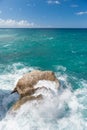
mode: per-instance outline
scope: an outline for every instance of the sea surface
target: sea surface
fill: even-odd
[[[0,130],[87,130],[87,29],[0,29]],[[46,70],[50,70],[54,71],[56,75],[60,82],[60,88],[57,93],[52,97],[40,105],[36,102],[30,103],[28,102],[22,106],[19,110],[14,113],[11,113],[10,109],[13,104],[19,99],[19,95],[15,94],[10,94],[14,88],[19,78],[24,74],[35,69]],[[43,81],[42,85],[44,83],[48,86],[54,87],[55,86],[52,82],[51,84]]]

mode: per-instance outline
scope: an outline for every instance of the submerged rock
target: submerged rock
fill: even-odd
[[[43,99],[43,96],[41,94],[35,97],[36,96],[26,96],[17,101],[12,107],[12,111],[13,109],[14,111],[21,107],[21,105],[22,105],[28,101],[39,100]]]
[[[12,93],[17,92],[20,96],[20,97],[19,101],[15,102],[17,103],[12,107],[14,111],[15,110],[18,108],[27,101],[38,100],[43,98],[44,97],[40,94],[36,96],[32,95],[36,93],[36,91],[42,88],[48,89],[45,87],[47,86],[42,86],[41,88],[37,87],[37,88],[34,87],[40,80],[53,81],[57,84],[57,90],[59,86],[59,82],[54,73],[55,72],[49,71],[43,71],[39,70],[35,70],[31,72],[26,74],[20,79],[19,79],[15,88],[12,92]]]

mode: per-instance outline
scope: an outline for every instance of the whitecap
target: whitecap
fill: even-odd
[[[20,63],[15,63],[12,65],[7,65],[7,66],[4,70],[2,74],[0,76],[0,89],[7,90],[12,90],[15,86],[19,78],[21,78],[23,75],[24,74],[33,70],[37,68],[33,67],[28,67]]]
[[[29,130],[27,129],[34,130],[76,130],[86,130],[87,126],[87,82],[84,80],[79,81],[82,86],[82,87],[79,88],[73,91],[72,92],[72,87],[70,83],[68,81],[68,76],[65,72],[62,76],[57,70],[56,74],[58,78],[60,81],[61,85],[58,91],[56,88],[56,86],[54,82],[41,81],[34,87],[42,86],[42,84],[49,88],[49,85],[52,89],[52,95],[50,91],[42,90],[38,91],[37,94],[39,94],[39,92],[43,94],[45,98],[41,101],[26,102],[24,105],[22,105],[20,109],[15,112],[10,112],[12,111],[7,112],[6,117],[1,121],[0,122],[0,130],[22,130]],[[0,80],[1,84],[0,89],[8,91],[3,93],[1,92],[0,96],[2,93],[1,104],[3,107],[4,105],[6,110],[7,109],[10,103],[15,102],[14,99],[17,100],[17,95],[13,95],[13,97],[12,98],[10,94],[9,96],[9,91],[11,91],[14,87],[17,81],[23,74],[28,72],[34,69],[34,67],[28,67],[20,63],[16,63],[11,66],[9,65],[2,74],[1,76],[0,74]],[[2,115],[3,117],[4,112],[3,110]],[[67,87],[63,87],[64,84]]]
[[[62,66],[63,65],[61,65],[55,66],[56,70],[59,71],[66,71],[66,67]]]
[[[55,38],[53,37],[48,37],[47,39],[49,40],[53,40]]]

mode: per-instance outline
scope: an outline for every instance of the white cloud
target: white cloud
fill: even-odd
[[[87,11],[83,11],[81,12],[77,12],[76,15],[82,15],[87,14]]]
[[[47,3],[50,4],[59,4],[61,3],[57,0],[48,0]]]
[[[74,4],[70,6],[73,8],[75,8],[80,7],[78,5]]]
[[[3,20],[5,19],[0,19],[0,28],[27,28],[34,27],[34,23],[30,23],[26,20],[22,20],[18,21],[11,19]]]

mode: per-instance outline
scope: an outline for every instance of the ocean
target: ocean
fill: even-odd
[[[87,29],[0,29],[0,130],[87,130]],[[61,84],[58,94],[48,100],[46,100],[43,104],[39,106],[38,102],[32,103],[27,102],[18,110],[14,114],[10,112],[11,106],[19,99],[19,95],[15,94],[11,95],[10,93],[14,88],[19,78],[24,74],[35,69],[46,70],[50,70],[54,71]],[[50,84],[45,82],[45,84],[50,85]],[[52,83],[51,86],[55,86]],[[43,83],[44,85],[44,80]]]

